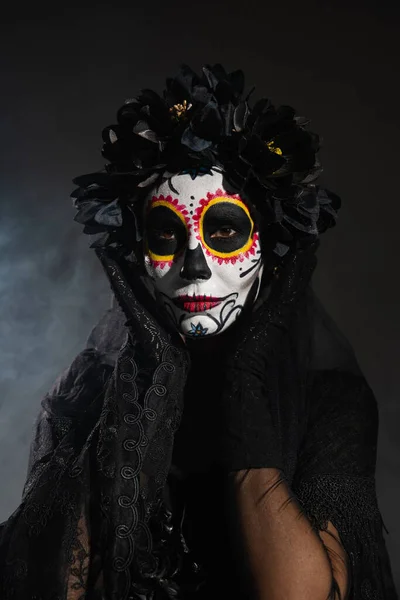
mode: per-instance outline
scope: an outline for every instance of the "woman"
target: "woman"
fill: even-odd
[[[350,348],[314,296],[311,286],[320,234],[335,223],[340,198],[314,184],[321,170],[316,157],[319,138],[306,130],[307,123],[289,107],[274,108],[266,98],[250,106],[241,71],[228,74],[219,65],[204,68],[200,78],[186,66],[168,83],[163,98],[148,89],[118,111],[118,124],[104,129],[104,157],[109,161],[104,171],[78,178],[74,195],[78,222],[85,224],[85,233],[102,234],[93,244],[109,279],[116,302],[89,337],[88,345],[44,399],[32,448],[29,472],[21,505],[1,528],[1,599],[64,599],[193,598],[329,599],[396,599],[375,490],[375,470],[378,416],[376,402]]]

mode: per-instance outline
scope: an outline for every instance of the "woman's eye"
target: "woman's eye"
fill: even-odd
[[[218,238],[229,238],[233,237],[238,233],[235,229],[227,227],[222,227],[224,228],[220,228],[209,236],[213,239]]]
[[[174,230],[170,229],[171,230],[160,230],[156,232],[156,234],[159,239],[170,240],[175,240],[175,234]]]

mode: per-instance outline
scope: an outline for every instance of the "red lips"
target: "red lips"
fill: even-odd
[[[192,313],[197,312],[203,312],[211,309],[218,305],[223,300],[220,298],[204,295],[199,296],[193,295],[181,295],[173,300],[176,306],[182,310],[186,312]]]

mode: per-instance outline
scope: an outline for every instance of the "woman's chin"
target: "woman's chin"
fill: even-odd
[[[223,324],[215,317],[209,313],[192,313],[184,316],[180,323],[180,332],[187,337],[192,338],[202,338],[214,335],[218,335],[227,329],[231,325],[235,318],[230,318]]]

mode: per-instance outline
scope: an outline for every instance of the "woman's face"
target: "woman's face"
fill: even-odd
[[[161,185],[149,196],[146,206],[144,233],[145,266],[148,274],[154,282],[160,300],[182,334],[191,337],[205,336],[221,333],[235,321],[242,311],[250,291],[254,285],[258,289],[262,266],[259,236],[246,205],[238,195],[231,195],[224,190],[222,173],[214,171],[210,174],[198,176],[193,179],[187,174],[176,176]]]

